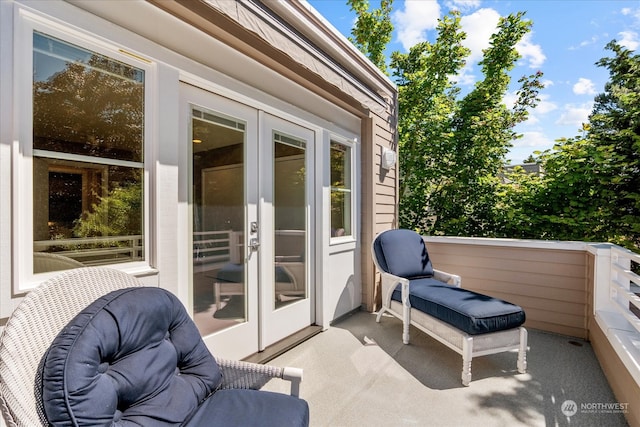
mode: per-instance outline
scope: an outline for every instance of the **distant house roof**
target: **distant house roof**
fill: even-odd
[[[511,172],[518,167],[523,168],[526,173],[533,174],[537,174],[539,175],[544,173],[544,169],[541,164],[535,163],[522,163],[524,164],[508,165],[505,166],[505,172]]]

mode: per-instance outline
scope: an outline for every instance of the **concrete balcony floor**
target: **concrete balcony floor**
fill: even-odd
[[[310,403],[311,426],[570,426],[627,426],[621,410],[601,408],[604,404],[623,403],[616,400],[605,378],[589,343],[583,340],[529,329],[528,372],[518,375],[516,368],[517,353],[505,353],[474,358],[472,364],[472,381],[469,387],[462,386],[460,377],[462,365],[461,356],[416,329],[411,328],[411,344],[403,345],[401,341],[401,321],[386,315],[380,324],[376,323],[374,314],[359,311],[341,320],[328,329],[269,362],[274,365],[304,368],[301,396]],[[560,407],[567,399],[576,402],[577,413],[570,417],[564,415]],[[283,382],[272,381],[264,389],[288,392]]]

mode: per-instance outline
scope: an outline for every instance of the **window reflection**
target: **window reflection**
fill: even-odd
[[[307,227],[307,203],[306,142],[301,140],[274,132],[274,197],[273,204],[274,226],[274,251],[275,255],[274,264],[274,308],[277,309],[307,297],[306,279],[307,275],[306,233]]]
[[[44,265],[41,256],[34,256],[34,273],[69,268],[79,262],[83,265],[100,265],[144,259],[143,219],[144,71],[108,57],[35,31],[33,39],[33,203],[34,252],[39,253],[56,253],[55,259],[69,259],[77,263],[53,263],[50,256]]]
[[[331,179],[331,237],[347,236],[351,235],[351,207],[352,203],[351,180],[351,148],[343,144],[335,142],[331,142],[330,147]]]

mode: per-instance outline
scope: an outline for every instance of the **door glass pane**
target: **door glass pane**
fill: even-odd
[[[245,174],[245,124],[232,119],[209,113],[200,109],[192,108],[192,172],[193,242],[193,270],[194,320],[202,335],[207,335],[246,321],[246,291],[244,238],[245,210],[244,178]]]
[[[306,284],[307,271],[306,236],[307,225],[306,162],[306,141],[280,134],[274,132],[274,252],[275,256],[274,283],[274,308],[278,308],[307,297]]]

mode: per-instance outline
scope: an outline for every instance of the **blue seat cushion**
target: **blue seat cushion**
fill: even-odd
[[[135,425],[172,426],[179,425],[197,409],[201,402],[218,388],[222,377],[217,363],[203,342],[195,325],[178,299],[169,292],[159,288],[139,287],[114,291],[96,300],[72,320],[56,337],[45,356],[42,365],[42,392],[45,414],[50,424],[63,426],[70,425],[88,426]]]
[[[420,235],[412,230],[400,229],[384,231],[377,236],[374,242],[374,252],[380,268],[386,272],[398,276],[410,279],[419,278],[432,277],[434,273],[431,261],[428,254],[425,243]]]
[[[299,398],[284,394],[264,391],[233,389],[218,391],[206,400],[189,421],[185,423],[185,427],[215,426],[234,427],[298,427],[309,426],[309,408],[307,402]]]
[[[244,283],[244,264],[227,263],[216,273],[216,280],[220,282],[239,283]],[[293,279],[289,275],[286,270],[279,266],[275,266],[275,281],[280,282],[293,283]]]
[[[523,324],[526,320],[525,313],[521,307],[503,300],[446,284],[431,278],[411,279],[409,287],[409,299],[411,307],[430,315],[459,329],[471,335],[475,335],[515,328]],[[401,302],[401,289],[399,284],[392,294],[392,299]]]

